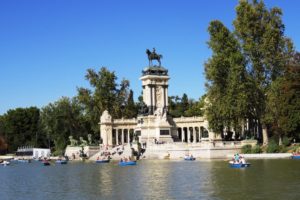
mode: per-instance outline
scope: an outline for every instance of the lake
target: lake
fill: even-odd
[[[138,199],[212,199],[219,200],[228,199],[232,200],[251,199],[289,199],[300,199],[300,160],[284,159],[250,160],[252,167],[243,169],[237,169],[229,168],[228,163],[222,160],[180,161],[146,160],[139,161],[136,166],[119,167],[116,161],[108,164],[97,164],[89,162],[70,162],[66,165],[60,165],[42,166],[41,162],[23,163],[14,163],[10,166],[0,166],[0,200],[39,199],[45,200],[56,199],[68,199],[72,200],[87,199],[123,199],[127,200]]]

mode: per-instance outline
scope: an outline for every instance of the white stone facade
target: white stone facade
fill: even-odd
[[[208,121],[201,117],[190,117],[172,118],[171,116],[167,116],[168,106],[168,80],[170,79],[165,68],[147,68],[140,80],[142,81],[143,93],[143,98],[145,105],[147,108],[147,113],[142,114],[133,119],[112,119],[108,111],[104,111],[101,117],[100,123],[100,132],[103,145],[113,146],[130,143],[137,139],[141,142],[165,143],[181,142],[186,143],[199,143],[202,141],[210,141],[218,139],[213,132],[209,131],[208,126]]]

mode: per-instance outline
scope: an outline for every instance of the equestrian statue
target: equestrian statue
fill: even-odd
[[[149,62],[149,66],[153,66],[152,61],[153,60],[157,60],[159,64],[159,67],[161,67],[161,63],[160,59],[164,58],[163,57],[162,55],[156,53],[156,51],[154,47],[152,52],[148,49],[146,49],[146,53],[148,57]]]

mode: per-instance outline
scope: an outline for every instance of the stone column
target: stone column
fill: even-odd
[[[184,128],[181,127],[181,130],[182,142],[184,142],[185,136],[184,132]]]
[[[150,91],[150,113],[153,114],[153,87],[149,85]]]
[[[190,138],[191,135],[189,127],[187,128],[188,138],[188,143],[190,143],[191,137]]]
[[[167,103],[166,94],[166,86],[161,87],[163,88],[163,107],[164,109],[167,105],[166,101]]]
[[[153,114],[155,110],[157,105],[156,104],[156,88],[154,85],[152,91],[153,92],[152,96],[153,100],[152,99],[153,105],[152,104],[153,107],[153,113],[151,114]]]
[[[196,131],[195,127],[191,127],[193,128],[193,143],[196,143]]]
[[[119,145],[119,136],[118,138],[119,134],[119,129],[116,129],[116,145]]]
[[[127,129],[127,142],[129,145],[130,141],[130,129]]]
[[[165,94],[166,96],[165,95],[166,101],[166,105],[168,108],[168,86],[166,86],[165,90]]]
[[[124,144],[124,129],[121,129],[122,133],[122,139],[121,137],[122,143],[123,146]]]
[[[201,141],[202,136],[201,131],[201,127],[197,127],[199,128],[199,141]]]

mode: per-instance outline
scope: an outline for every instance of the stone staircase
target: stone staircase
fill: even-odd
[[[119,160],[124,157],[125,157],[129,158],[127,157],[131,156],[132,151],[131,150],[131,146],[128,144],[123,145],[119,145],[107,150],[103,149],[102,149],[97,153],[88,159],[94,161],[104,153],[110,153],[110,156],[112,160]],[[133,147],[136,151],[137,149],[137,145],[132,145],[132,149]]]

